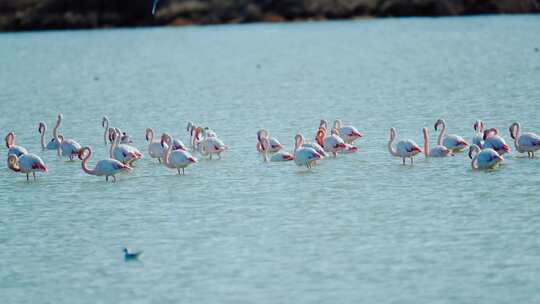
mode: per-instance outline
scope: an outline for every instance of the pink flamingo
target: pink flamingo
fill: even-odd
[[[20,155],[18,158],[15,154],[10,154],[8,157],[8,166],[12,171],[16,172],[25,173],[28,181],[29,179],[29,175],[31,172],[35,181],[36,179],[36,172],[43,172],[47,174],[48,170],[43,161],[39,156],[29,153]]]
[[[172,138],[168,134],[164,133],[161,138],[161,143],[166,143],[168,147],[164,155],[163,159],[165,166],[171,169],[176,169],[180,175],[180,169],[183,176],[185,174],[184,169],[190,165],[198,162],[196,158],[191,155],[188,151],[180,149],[176,150],[173,150]]]
[[[485,149],[490,148],[495,150],[498,154],[502,155],[505,153],[510,153],[511,149],[509,145],[507,145],[505,141],[502,137],[498,135],[498,129],[494,128],[490,128],[492,129],[485,130],[483,140],[484,140],[483,144],[481,148]]]
[[[408,139],[406,140],[402,140],[398,141],[395,148],[393,147],[393,143],[396,137],[396,132],[395,128],[390,128],[390,139],[388,143],[388,149],[391,155],[402,158],[403,160],[403,165],[405,165],[406,158],[410,158],[412,165],[413,163],[413,159],[415,155],[422,152],[422,149],[413,141]]]
[[[113,159],[107,159],[98,161],[95,167],[91,170],[88,166],[88,161],[92,155],[92,151],[91,147],[82,147],[79,152],[79,157],[82,161],[82,170],[89,175],[104,176],[106,177],[106,181],[108,181],[109,177],[113,177],[113,182],[116,182],[116,175],[123,172],[128,172],[132,170],[130,166],[124,164],[117,160]]]
[[[540,138],[537,134],[528,132],[520,133],[521,125],[517,122],[515,122],[509,127],[510,135],[514,141],[515,146],[517,151],[521,153],[527,152],[529,158],[534,158],[534,152],[540,149]]]

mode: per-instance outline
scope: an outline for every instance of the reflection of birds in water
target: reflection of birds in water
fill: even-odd
[[[125,260],[134,260],[138,259],[138,258],[142,253],[142,251],[131,251],[130,249],[126,248],[123,249],[124,255]]]
[[[155,11],[157,7],[157,5],[159,1],[160,0],[154,0],[153,5],[152,11],[152,15],[155,15]]]

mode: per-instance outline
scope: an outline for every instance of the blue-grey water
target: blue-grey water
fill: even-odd
[[[397,127],[398,136],[422,143],[421,127],[430,127],[432,145],[436,136],[432,127],[437,118],[445,118],[450,131],[471,139],[475,119],[484,119],[489,127],[498,127],[509,142],[508,126],[518,120],[526,131],[540,132],[540,51],[540,19],[534,15],[429,19],[394,19],[336,22],[21,33],[0,34],[0,133],[16,132],[17,143],[42,156],[50,172],[29,183],[23,175],[7,171],[3,147],[0,175],[0,303],[531,303],[540,303],[540,159],[526,159],[514,151],[495,172],[473,172],[465,152],[449,159],[416,159],[414,166],[404,166],[387,152],[388,128]],[[187,141],[186,124],[188,119],[210,127],[231,147],[222,160],[202,161],[180,176],[145,157],[131,174],[120,175],[116,184],[82,173],[79,161],[71,163],[58,159],[52,151],[40,151],[37,124],[42,119],[49,125],[48,140],[58,112],[65,114],[61,133],[95,149],[92,163],[107,156],[102,137],[101,118],[106,113],[113,124],[133,135],[136,145],[145,153],[144,129],[149,126]],[[328,159],[309,172],[290,163],[264,164],[255,150],[256,131],[264,126],[290,150],[297,131],[312,139],[320,118],[340,118],[366,134],[357,143],[362,152]],[[125,262],[121,250],[126,246],[144,251],[141,261]]]

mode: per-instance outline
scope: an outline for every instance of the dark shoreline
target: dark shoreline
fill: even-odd
[[[222,0],[218,1],[208,0],[162,0],[155,16],[151,14],[151,0],[78,0],[76,4],[68,0],[4,0],[0,5],[0,32],[11,32],[43,30],[85,29],[201,25],[296,22],[332,20],[367,19],[386,17],[434,17],[515,14],[540,14],[540,0],[277,0]]]

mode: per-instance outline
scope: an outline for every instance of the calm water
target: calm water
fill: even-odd
[[[413,167],[403,166],[385,150],[390,126],[398,128],[398,135],[421,142],[421,127],[428,126],[434,143],[433,124],[438,117],[446,118],[449,131],[471,138],[473,121],[478,118],[501,130],[508,141],[508,125],[519,120],[526,130],[540,132],[540,51],[540,18],[532,16],[435,19],[397,19],[343,22],[0,34],[0,74],[1,134],[16,131],[17,143],[42,156],[51,172],[34,183],[7,171],[4,147],[0,164],[0,303],[179,303],[531,303],[540,302],[540,161],[510,155],[498,172],[473,172],[465,153],[448,159],[418,159]],[[186,139],[185,124],[189,119],[212,127],[231,148],[221,161],[202,161],[181,176],[144,158],[132,174],[120,176],[116,185],[83,173],[78,162],[70,163],[57,159],[53,152],[40,152],[37,122],[44,119],[51,129],[57,112],[64,113],[63,134],[97,150],[94,160],[105,158],[100,117],[106,113],[114,124],[134,135],[137,147],[145,151],[144,128],[149,127]],[[296,131],[312,139],[320,118],[341,118],[367,134],[358,142],[362,152],[327,160],[308,173],[291,163],[263,164],[254,150],[256,129],[265,127],[291,149]],[[125,245],[145,251],[141,262],[124,262],[121,250]]]

